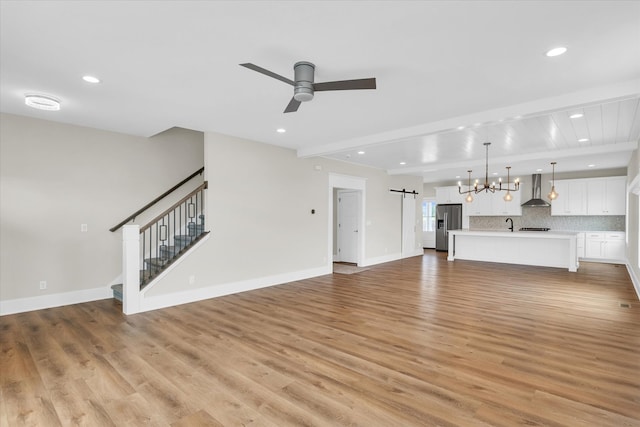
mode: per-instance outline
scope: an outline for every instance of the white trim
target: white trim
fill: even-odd
[[[113,297],[112,290],[107,286],[103,287],[60,293],[39,296],[0,301],[0,316],[45,309],[106,299]]]
[[[195,302],[212,298],[274,286],[315,277],[332,273],[332,268],[324,267],[309,269],[291,273],[286,273],[242,281],[216,285],[185,291],[150,297],[144,297],[141,302],[140,312],[148,311]]]
[[[366,178],[354,176],[333,173],[329,173],[328,202],[328,211],[329,213],[327,221],[328,228],[327,241],[327,263],[326,268],[332,271],[333,247],[333,189],[340,189],[359,190],[359,226],[358,224],[359,234],[357,264],[359,266],[363,266],[365,256],[366,234],[365,220],[366,216]]]
[[[629,184],[627,193],[631,192],[632,193],[636,195],[640,195],[640,174],[637,174],[633,180]]]
[[[361,266],[365,267],[388,262],[394,261],[402,259],[402,254],[400,253],[393,253],[395,254],[390,254],[382,256],[366,259]]]
[[[629,263],[628,262],[625,264],[633,285],[637,296],[639,301],[640,301],[640,281],[636,275],[635,272]]]

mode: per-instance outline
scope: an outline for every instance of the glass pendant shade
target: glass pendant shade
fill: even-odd
[[[505,202],[509,202],[512,201],[513,198],[511,194],[509,193],[511,192],[507,192],[503,198]]]
[[[555,166],[556,162],[551,162],[552,168],[552,184],[551,191],[548,195],[548,198],[552,201],[558,198],[559,194],[555,191]]]

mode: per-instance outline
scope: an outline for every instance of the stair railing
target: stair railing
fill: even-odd
[[[194,244],[204,237],[208,233],[205,229],[205,191],[208,187],[207,180],[204,183],[185,196],[145,225],[141,227],[137,225],[125,225],[123,231],[123,309],[126,314],[136,313],[140,308],[140,291],[183,254]]]
[[[130,215],[118,224],[111,228],[110,229],[111,233],[116,231],[130,221],[134,221],[137,216],[138,216],[163,199],[196,176],[202,174],[204,170],[204,166],[175,185],[171,188],[160,195],[140,209]]]

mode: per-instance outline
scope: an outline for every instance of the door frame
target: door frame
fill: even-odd
[[[355,190],[358,196],[358,218],[357,261],[357,266],[363,266],[365,257],[365,247],[366,237],[365,220],[366,214],[365,210],[366,202],[366,178],[332,173],[329,173],[328,204],[328,224],[327,267],[332,269],[333,261],[333,237],[335,224],[333,219],[334,203],[334,189]]]

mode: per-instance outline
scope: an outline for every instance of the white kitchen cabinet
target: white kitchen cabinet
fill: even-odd
[[[598,260],[619,261],[623,261],[625,258],[625,232],[585,232],[585,258]]]
[[[486,193],[484,192],[474,195],[474,199],[472,203],[468,204],[469,208],[468,211],[470,216],[522,216],[521,198],[521,194],[518,190],[517,192],[511,192],[512,197],[512,201],[506,203],[503,198],[506,192]]]
[[[446,187],[436,187],[436,204],[456,204],[464,202],[464,195],[460,194],[457,186],[450,186]]]
[[[555,216],[570,215],[587,215],[587,182],[584,180],[557,180],[555,184],[556,191],[559,195],[559,197],[551,202],[551,215]]]
[[[492,215],[492,201],[489,194],[484,193],[473,194],[473,200],[471,203],[467,203],[469,216],[488,216]]]
[[[511,192],[512,200],[509,202],[504,201],[504,196],[507,192],[501,192],[492,194],[492,215],[503,216],[522,216],[521,198],[521,194],[518,190],[517,192]]]
[[[608,178],[597,178],[586,180],[587,184],[587,215],[626,215],[626,177],[610,177]]]

